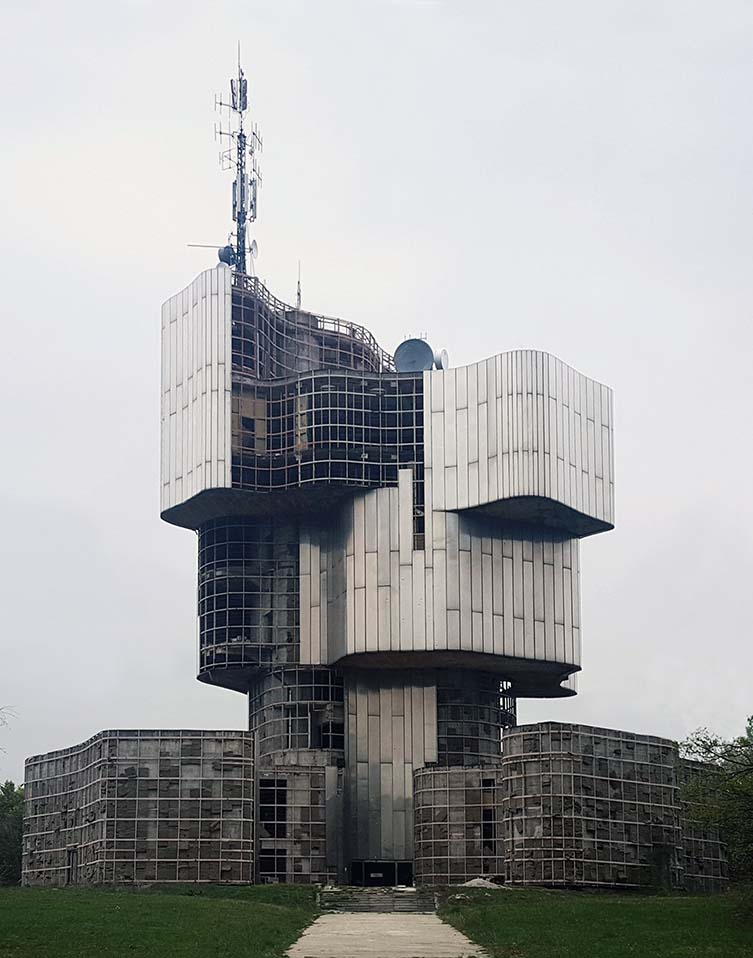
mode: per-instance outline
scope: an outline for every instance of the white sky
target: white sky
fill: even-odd
[[[219,172],[212,135],[214,93],[225,91],[239,39],[265,144],[258,230],[260,275],[277,297],[293,301],[298,259],[302,260],[304,306],[365,324],[390,351],[410,331],[424,330],[458,365],[518,346],[548,350],[616,390],[618,529],[582,543],[584,666],[576,699],[520,702],[521,721],[571,720],[681,738],[700,724],[733,735],[753,710],[753,518],[751,430],[753,247],[753,4],[742,2],[575,0],[272,2],[5,2],[0,80],[4,125],[1,257],[4,297],[2,401],[0,703],[16,707],[10,728],[0,730],[0,777],[21,778],[23,756],[75,743],[106,727],[244,727],[245,697],[195,682],[195,536],[158,518],[159,312],[161,302],[214,262],[214,252],[186,249],[186,242],[223,242],[230,227],[230,175]]]

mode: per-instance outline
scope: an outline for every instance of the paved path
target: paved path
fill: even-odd
[[[378,914],[342,913],[322,916],[316,920],[288,950],[286,958],[487,958],[487,953],[449,925],[441,921],[436,915],[388,913]]]

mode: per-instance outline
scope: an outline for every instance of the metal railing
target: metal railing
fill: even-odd
[[[393,357],[379,345],[374,336],[364,327],[349,321],[296,309],[273,296],[258,278],[239,273],[233,273],[233,288],[250,295],[263,304],[268,311],[286,325],[295,326],[343,337],[361,345],[364,351],[372,356],[370,364],[373,372],[387,372],[395,370]],[[294,335],[290,339],[297,340]]]

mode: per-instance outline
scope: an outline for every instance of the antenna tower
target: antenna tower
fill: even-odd
[[[239,44],[237,77],[230,80],[230,102],[215,97],[215,108],[219,111],[227,110],[227,125],[223,126],[222,118],[215,128],[215,137],[227,138],[228,147],[219,154],[221,169],[235,169],[235,177],[232,187],[232,215],[235,225],[235,244],[220,251],[221,260],[228,262],[239,272],[247,273],[247,255],[252,260],[256,257],[257,246],[256,241],[247,246],[247,225],[257,219],[257,192],[262,183],[261,171],[257,161],[257,154],[262,151],[263,143],[255,122],[247,132],[244,122],[248,109],[248,83],[241,66]]]

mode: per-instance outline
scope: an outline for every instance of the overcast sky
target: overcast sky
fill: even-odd
[[[458,365],[520,346],[547,350],[616,390],[617,529],[582,542],[583,670],[577,699],[519,703],[520,721],[563,719],[681,738],[702,724],[730,736],[753,710],[753,516],[751,431],[753,251],[753,3],[645,0],[450,2],[315,2],[46,2],[5,0],[0,81],[3,111],[1,265],[4,295],[2,396],[0,703],[15,707],[10,727],[0,730],[0,777],[21,778],[24,756],[73,744],[106,727],[244,727],[245,697],[196,683],[195,535],[162,523],[158,517],[159,319],[161,303],[216,260],[213,251],[186,249],[186,243],[222,243],[230,227],[230,175],[219,171],[213,133],[213,94],[225,91],[240,39],[256,118],[264,134],[258,272],[276,296],[292,302],[300,258],[305,307],[365,324],[390,351],[409,332],[421,330]]]

